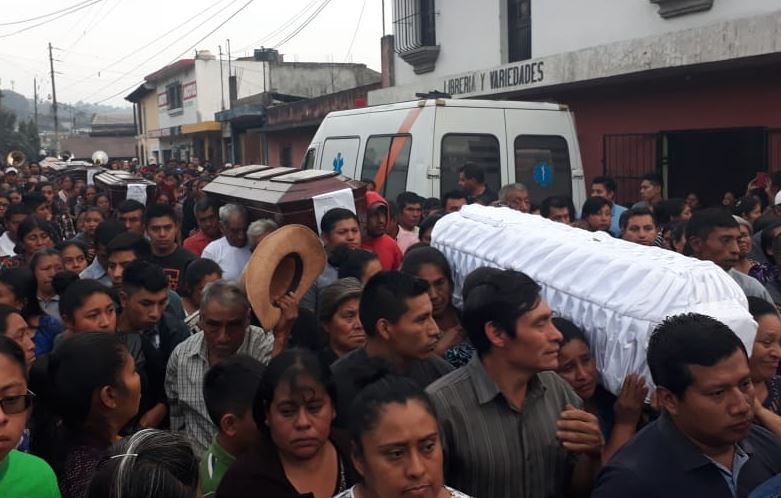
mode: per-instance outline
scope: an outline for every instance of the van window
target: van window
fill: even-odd
[[[311,147],[307,152],[303,161],[302,162],[301,169],[313,169],[315,161],[316,155],[316,149]]]
[[[387,199],[395,200],[398,194],[406,190],[409,163],[412,140],[411,135],[397,135],[393,136],[373,136],[368,139],[365,152],[361,174],[361,181],[373,180],[377,186],[377,191]],[[385,166],[390,163],[390,168]]]
[[[522,183],[527,186],[531,201],[538,203],[552,195],[563,195],[572,196],[572,182],[568,146],[566,140],[562,136],[521,135],[516,137],[514,144],[516,181]]]
[[[320,169],[336,171],[345,176],[351,178],[355,178],[360,142],[360,138],[356,137],[340,137],[326,139],[323,146]]]
[[[442,146],[440,168],[440,191],[443,195],[450,191],[458,189],[459,171],[467,161],[479,164],[484,170],[486,186],[497,192],[501,185],[501,165],[499,141],[495,136],[486,134],[446,134],[442,140]]]

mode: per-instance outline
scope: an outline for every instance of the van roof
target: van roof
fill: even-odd
[[[436,106],[468,108],[487,108],[510,109],[542,110],[557,111],[568,111],[568,107],[562,104],[521,101],[491,100],[453,99],[421,99],[410,101],[366,107],[341,111],[332,112],[330,115],[337,116],[344,116],[396,110],[408,109],[418,107],[432,107]]]

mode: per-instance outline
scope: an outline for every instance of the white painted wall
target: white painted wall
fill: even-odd
[[[435,73],[439,75],[459,73],[470,69],[495,66],[504,62],[502,37],[505,30],[503,9],[499,7],[504,4],[504,0],[438,0],[436,7],[436,39],[441,48],[436,64]],[[414,73],[413,68],[397,55],[395,60],[396,84],[403,85],[415,82],[424,75],[419,76]]]
[[[730,20],[778,11],[781,7],[781,0],[714,0],[713,7],[707,11],[666,19],[658,15],[658,6],[646,0],[532,0],[532,44],[533,58],[638,38],[704,26]],[[450,1],[443,2],[437,8],[449,8]]]
[[[711,10],[668,19],[658,16],[658,6],[646,0],[532,0],[532,56],[536,58],[597,46],[705,26],[731,20],[776,12],[781,9],[781,0],[715,0]],[[415,84],[424,85],[450,75],[507,64],[506,45],[506,0],[439,0],[437,4],[436,33],[440,51],[434,72],[421,75],[414,74],[413,67],[395,55],[396,86]]]
[[[169,111],[167,107],[158,107],[160,128],[165,128],[174,127],[197,122],[198,111],[197,98],[183,102],[183,106],[181,111]],[[184,85],[196,79],[196,72],[195,67],[188,67],[187,69],[157,82],[156,94],[165,93],[167,85],[171,84],[178,81]]]

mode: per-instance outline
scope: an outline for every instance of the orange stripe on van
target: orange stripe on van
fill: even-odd
[[[390,173],[399,156],[407,143],[409,137],[393,137],[392,144],[388,154],[381,163],[375,176],[374,181],[377,191],[382,191],[386,178]],[[416,107],[410,111],[402,123],[396,135],[401,135],[409,133],[413,125],[423,110],[423,107]]]

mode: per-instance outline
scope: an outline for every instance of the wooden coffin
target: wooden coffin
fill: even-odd
[[[105,191],[109,196],[112,207],[116,208],[120,203],[128,198],[128,185],[139,185],[144,186],[144,189],[134,187],[130,193],[130,198],[134,198],[143,202],[146,206],[154,201],[156,194],[156,187],[155,183],[129,172],[122,170],[108,170],[94,176],[95,185]],[[145,200],[143,197],[142,192],[145,193]]]
[[[89,179],[94,177],[103,172],[107,171],[106,168],[100,167],[84,161],[75,161],[71,162],[63,162],[55,163],[49,166],[50,171],[44,174],[49,181],[55,181],[64,176],[69,176],[75,181],[80,180],[89,185]]]
[[[280,226],[288,224],[301,224],[309,227],[318,233],[313,197],[346,189],[351,189],[357,214],[363,227],[366,216],[365,184],[339,175],[335,171],[315,170],[301,170],[297,168],[250,165],[227,170],[219,175],[202,190],[209,196],[216,200],[218,204],[237,203],[246,207],[252,221],[262,218],[274,219]]]

